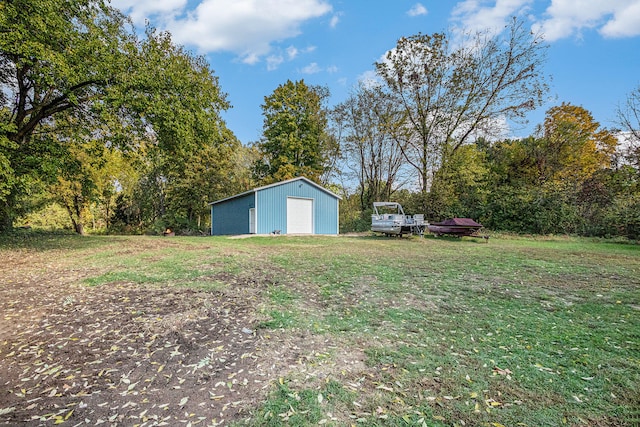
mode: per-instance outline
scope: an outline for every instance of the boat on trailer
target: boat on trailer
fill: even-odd
[[[387,235],[391,235],[416,234],[422,236],[428,224],[424,219],[424,215],[420,214],[410,215],[405,214],[401,205],[395,202],[374,202],[373,206],[374,212],[371,217],[371,231],[378,232]]]
[[[471,236],[478,232],[483,226],[470,218],[451,218],[444,221],[437,223],[428,224],[427,229],[436,236],[445,235],[449,235],[461,237],[464,236]]]

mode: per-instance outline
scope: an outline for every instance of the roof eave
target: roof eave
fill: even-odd
[[[267,185],[260,187],[238,194],[225,198],[213,202],[209,202],[208,205],[212,205],[216,204],[237,198],[266,189],[277,186],[292,182],[299,180],[302,180],[315,187],[327,193],[332,196],[337,198],[339,200],[343,200],[340,196],[312,181],[305,177],[296,177],[291,179]]]

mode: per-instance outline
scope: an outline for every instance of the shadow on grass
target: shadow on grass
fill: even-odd
[[[81,236],[70,231],[61,230],[51,231],[46,230],[20,229],[16,229],[6,234],[0,234],[0,249],[5,249],[9,250],[16,249],[28,249],[40,251],[44,251],[62,249],[82,249],[100,246],[104,241],[94,236]]]

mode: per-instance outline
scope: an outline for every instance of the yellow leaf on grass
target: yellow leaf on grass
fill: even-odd
[[[495,427],[506,427],[503,424],[495,422],[494,422],[491,424]]]

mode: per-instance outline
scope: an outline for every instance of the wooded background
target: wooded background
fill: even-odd
[[[220,116],[230,106],[208,61],[173,43],[171,34],[148,27],[140,36],[127,17],[101,0],[13,0],[0,6],[0,232],[9,232],[16,226],[71,228],[80,233],[159,233],[168,228],[184,234],[205,234],[209,228],[208,203],[261,185],[303,175],[343,196],[340,211],[341,232],[368,230],[373,201],[399,201],[408,213],[423,213],[431,222],[450,217],[471,217],[493,230],[540,234],[565,233],[589,236],[640,238],[640,85],[611,113],[618,117],[617,129],[603,129],[586,109],[567,100],[548,110],[533,134],[523,139],[507,139],[508,127],[521,123],[526,113],[542,106],[547,97],[549,76],[542,74],[547,45],[515,18],[504,34],[468,33],[462,41],[446,33],[407,35],[376,66],[377,79],[361,83],[344,103],[328,105],[329,89],[296,81],[284,82],[263,100],[263,138],[243,146]]]

